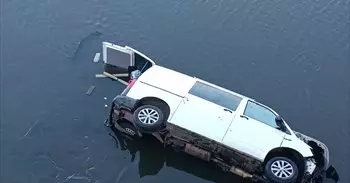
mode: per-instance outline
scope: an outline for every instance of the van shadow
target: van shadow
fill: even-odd
[[[121,150],[125,151],[129,151],[130,155],[131,162],[135,161],[136,153],[139,152],[139,161],[138,165],[140,178],[147,176],[153,176],[158,174],[161,169],[165,166],[174,168],[178,170],[186,172],[200,178],[210,181],[214,182],[227,183],[251,183],[252,181],[244,179],[231,173],[221,171],[218,167],[213,164],[205,162],[195,157],[186,154],[182,152],[177,152],[169,147],[165,147],[157,140],[152,136],[146,136],[141,139],[133,139],[128,136],[124,135],[114,128],[110,128],[113,130],[110,134],[114,139],[118,145]]]

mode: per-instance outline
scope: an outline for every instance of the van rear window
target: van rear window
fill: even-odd
[[[237,108],[242,100],[242,98],[231,93],[222,90],[203,83],[198,81],[194,85],[189,92],[191,94],[221,106],[231,110],[236,111]]]

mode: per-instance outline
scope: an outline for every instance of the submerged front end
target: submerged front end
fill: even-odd
[[[323,143],[315,139],[303,134],[299,132],[294,131],[295,135],[301,140],[308,144],[312,149],[313,156],[309,158],[307,162],[306,163],[306,168],[307,172],[312,172],[311,174],[307,175],[306,174],[306,178],[305,182],[316,183],[321,183],[326,179],[330,179],[334,181],[334,182],[338,182],[339,180],[339,176],[335,168],[331,165],[330,166],[329,150],[327,146]]]

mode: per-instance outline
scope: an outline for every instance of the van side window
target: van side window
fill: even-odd
[[[190,94],[194,95],[203,99],[221,106],[231,110],[236,111],[237,108],[242,100],[242,98],[233,94],[226,92],[222,90],[203,83],[198,81],[194,84],[194,85],[189,92]]]
[[[244,114],[245,115],[256,120],[272,127],[276,128],[278,127],[275,120],[276,116],[275,114],[268,109],[254,102],[248,101]]]

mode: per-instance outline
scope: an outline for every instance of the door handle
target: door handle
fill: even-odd
[[[184,102],[182,103],[185,103],[190,100],[186,97],[183,97],[182,101]]]
[[[240,115],[241,118],[246,118],[244,119],[249,120],[249,118],[248,117],[244,115]]]
[[[232,113],[232,111],[228,109],[225,108],[222,110]]]

